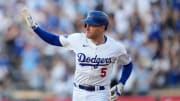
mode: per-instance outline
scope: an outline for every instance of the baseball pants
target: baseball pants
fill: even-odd
[[[108,87],[107,86],[105,90],[101,90],[89,91],[76,87],[74,87],[73,94],[73,100],[71,101],[110,101],[110,88]]]

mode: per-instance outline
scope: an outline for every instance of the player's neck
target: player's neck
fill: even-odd
[[[100,37],[96,39],[91,39],[94,44],[97,45],[104,44],[106,40],[106,38],[107,37],[104,36]]]

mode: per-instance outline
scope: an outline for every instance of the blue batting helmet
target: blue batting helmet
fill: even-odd
[[[88,13],[87,18],[83,20],[83,21],[85,25],[86,28],[86,25],[99,26],[103,25],[104,27],[105,25],[105,31],[107,28],[109,23],[108,19],[108,15],[101,11],[92,11]]]

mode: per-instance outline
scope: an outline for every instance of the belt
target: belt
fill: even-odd
[[[89,91],[94,91],[101,90],[105,90],[105,86],[86,86],[74,83],[74,86],[78,88],[83,89]]]

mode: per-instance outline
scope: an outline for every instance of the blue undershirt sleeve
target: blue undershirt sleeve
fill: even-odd
[[[131,61],[129,64],[123,66],[123,69],[121,77],[119,81],[120,82],[124,85],[125,85],[126,81],[127,81],[132,71],[133,65]]]
[[[36,34],[43,40],[48,43],[52,45],[58,46],[62,46],[62,45],[59,39],[59,36],[46,31],[45,31],[39,27],[38,27],[34,29],[33,29]]]

